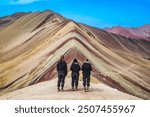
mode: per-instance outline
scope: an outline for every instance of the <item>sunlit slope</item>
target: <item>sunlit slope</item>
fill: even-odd
[[[133,40],[133,39],[130,40],[124,37],[112,34],[99,29],[98,29],[74,22],[66,19],[61,16],[50,11],[46,11],[44,12],[30,13],[22,17],[17,20],[12,24],[6,27],[2,30],[0,30],[0,78],[0,93],[4,94],[8,92],[32,85],[42,81],[46,81],[54,78],[57,76],[56,69],[56,65],[61,55],[64,55],[66,60],[68,64],[68,70],[71,63],[74,58],[78,58],[79,62],[82,63],[87,57],[92,64],[93,70],[92,75],[102,82],[112,87],[124,92],[146,99],[150,99],[150,61],[144,58],[150,55],[150,41]]]

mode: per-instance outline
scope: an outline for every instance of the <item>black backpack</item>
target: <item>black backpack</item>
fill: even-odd
[[[80,71],[80,67],[79,64],[73,64],[72,67],[72,71],[75,72],[79,72]]]
[[[58,69],[60,70],[64,70],[64,64],[61,60],[58,65]]]

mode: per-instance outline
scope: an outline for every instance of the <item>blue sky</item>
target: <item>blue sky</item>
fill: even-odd
[[[141,26],[145,24],[150,24],[150,0],[0,0],[0,16],[4,16],[12,14],[16,12],[20,12],[23,11],[27,12],[32,11],[42,11],[48,9],[52,10],[68,18],[75,20],[75,21],[84,23],[92,26],[101,28],[106,27],[117,26],[119,25],[127,27],[136,27]]]

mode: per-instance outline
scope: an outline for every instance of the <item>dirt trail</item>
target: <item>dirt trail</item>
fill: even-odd
[[[56,83],[57,85],[57,80],[56,78],[50,81],[48,81],[40,83],[18,90],[15,91],[4,95],[0,97],[0,100],[6,100],[4,99],[13,100],[34,100],[72,100],[110,100],[128,100],[126,99],[132,100],[136,100],[140,98],[138,98],[128,94],[123,93],[117,90],[107,86],[101,83],[95,83],[97,84],[91,83],[91,84],[89,92],[84,92],[82,84],[82,81],[79,82],[79,87],[78,91],[72,91],[71,88],[71,81],[70,77],[67,77],[65,81],[65,87],[63,93],[62,91],[58,92],[57,90]]]

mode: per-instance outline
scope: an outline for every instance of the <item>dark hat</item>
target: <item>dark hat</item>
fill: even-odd
[[[64,56],[62,54],[61,59],[64,59]]]
[[[63,54],[60,58],[60,60],[61,62],[64,58]]]
[[[77,61],[76,57],[73,62],[77,62]]]

